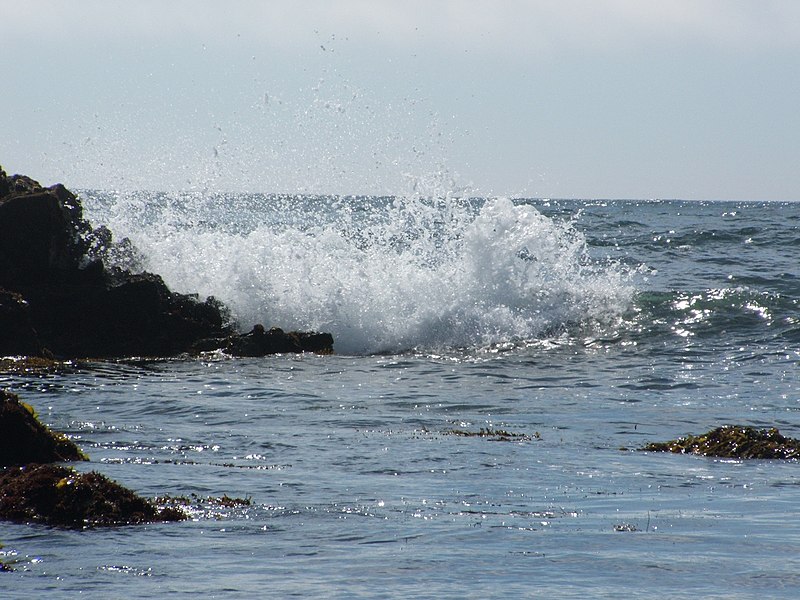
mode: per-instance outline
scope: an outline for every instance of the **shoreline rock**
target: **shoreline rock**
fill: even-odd
[[[282,352],[333,352],[333,340],[330,334],[290,332],[274,329],[238,333],[232,324],[227,308],[212,296],[202,301],[196,296],[172,292],[158,274],[136,273],[105,265],[101,257],[115,247],[131,245],[126,239],[116,245],[107,227],[93,229],[83,217],[80,200],[60,183],[46,189],[29,177],[19,175],[7,176],[0,166],[0,356],[22,355],[49,358],[78,358],[169,357],[198,351],[223,350],[235,356],[260,356]]]
[[[72,468],[51,463],[70,461],[89,461],[88,457],[68,438],[49,429],[38,420],[35,410],[12,393],[0,389],[0,519],[22,523],[40,523],[52,526],[75,528],[124,525],[151,522],[184,520],[187,515],[178,508],[170,507],[159,509],[156,504],[96,472],[81,473]]]
[[[0,467],[17,466],[32,463],[39,464],[66,461],[85,461],[89,458],[70,440],[61,434],[54,433],[39,421],[33,408],[20,400],[16,394],[0,390]]]
[[[160,509],[153,503],[96,471],[80,473],[71,468],[49,464],[30,464],[22,467],[8,468],[0,474],[0,519],[20,523],[36,523],[67,528],[106,527],[183,520],[187,517],[181,510],[169,507]]]
[[[268,331],[258,323],[250,332],[222,338],[202,340],[192,346],[192,352],[196,353],[220,350],[232,356],[239,357],[255,357],[273,354],[309,352],[321,354],[328,354],[332,352],[333,344],[333,337],[327,333],[303,332],[285,332],[279,328],[272,328]]]

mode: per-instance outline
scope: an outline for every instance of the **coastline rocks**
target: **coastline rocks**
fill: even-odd
[[[45,353],[32,323],[28,304],[20,294],[0,288],[0,356],[22,355],[43,357]]]
[[[55,465],[41,464],[30,464],[23,467],[7,468],[0,476],[0,519],[21,523],[37,523],[68,528],[79,528],[103,526],[116,526],[161,521],[178,521],[187,518],[183,511],[173,508],[158,509],[154,504],[97,472],[79,473],[73,469]]]
[[[793,459],[800,458],[800,440],[785,437],[775,428],[761,430],[748,426],[726,425],[697,436],[691,435],[662,443],[651,443],[642,448],[643,451],[668,452],[727,458],[750,459]]]
[[[72,357],[113,358],[138,356],[167,357],[198,350],[226,349],[236,356],[260,356],[277,352],[331,352],[333,341],[329,334],[301,333],[266,333],[260,336],[236,334],[225,306],[211,296],[202,302],[197,296],[171,292],[159,275],[106,267],[101,257],[118,250],[131,253],[130,242],[114,243],[107,227],[93,229],[83,218],[80,200],[60,183],[46,189],[28,177],[16,175],[10,177],[0,168],[0,356],[14,355],[67,358]]]
[[[193,352],[200,352],[221,350],[227,354],[237,357],[255,357],[281,353],[289,353],[312,352],[322,354],[331,353],[333,348],[333,337],[327,333],[303,332],[285,332],[279,328],[272,328],[266,331],[263,325],[257,324],[249,333],[234,335],[221,339],[213,339],[203,340],[193,346]]]
[[[173,506],[160,510],[154,504],[96,472],[80,473],[71,468],[50,464],[54,462],[88,460],[87,456],[71,441],[62,435],[51,431],[38,420],[33,408],[20,400],[16,394],[0,390],[0,519],[25,523],[35,522],[55,526],[75,528],[131,524],[147,522],[184,520],[187,515]]]
[[[37,419],[35,412],[31,406],[20,401],[16,394],[0,390],[0,467],[19,465],[30,463],[46,463],[64,461],[88,460],[87,456],[70,440],[63,435],[52,432]]]

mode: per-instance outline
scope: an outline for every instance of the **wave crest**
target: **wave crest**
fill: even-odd
[[[161,274],[174,290],[215,296],[228,304],[242,329],[257,323],[289,329],[310,329],[332,332],[338,353],[355,354],[452,347],[479,347],[500,343],[538,339],[577,325],[614,319],[630,307],[634,291],[628,274],[622,266],[590,260],[585,237],[570,224],[545,217],[531,205],[502,198],[480,200],[450,197],[434,198],[358,198],[140,194],[131,196],[95,196],[88,212],[93,221],[108,223],[117,238],[128,236],[146,257],[146,267]]]

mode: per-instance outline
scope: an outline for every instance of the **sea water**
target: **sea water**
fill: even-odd
[[[373,197],[274,196],[255,194],[83,192],[85,216],[133,243],[106,250],[106,259],[131,268],[159,272],[174,290],[215,296],[226,303],[237,326],[331,331],[336,354],[233,359],[217,354],[157,361],[140,358],[66,366],[60,373],[0,377],[0,385],[21,394],[50,426],[71,436],[93,460],[75,468],[99,471],[143,495],[249,498],[249,506],[196,506],[187,522],[78,531],[1,523],[0,558],[15,569],[0,575],[2,597],[162,598],[168,596],[390,598],[584,597],[793,598],[800,594],[800,472],[795,461],[734,460],[640,452],[641,446],[730,423],[779,428],[783,434],[800,438],[800,203],[640,201],[569,201],[443,196]],[[510,436],[457,435],[503,430]]]

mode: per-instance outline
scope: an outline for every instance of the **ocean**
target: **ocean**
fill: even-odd
[[[796,598],[800,593],[800,467],[794,461],[736,460],[637,451],[644,445],[731,424],[779,428],[784,435],[800,438],[800,202],[550,200],[441,196],[347,197],[246,194],[83,191],[84,212],[94,225],[107,224],[120,244],[106,251],[107,261],[160,273],[173,290],[220,298],[243,330],[256,324],[333,333],[336,354],[233,359],[220,355],[73,363],[57,373],[0,375],[0,384],[34,406],[45,423],[73,438],[92,460],[75,468],[96,470],[145,496],[188,496],[196,500],[186,522],[76,531],[0,522],[0,558],[15,570],[0,575],[3,598],[291,598],[654,598]],[[203,499],[226,496],[250,501],[229,505]]]

